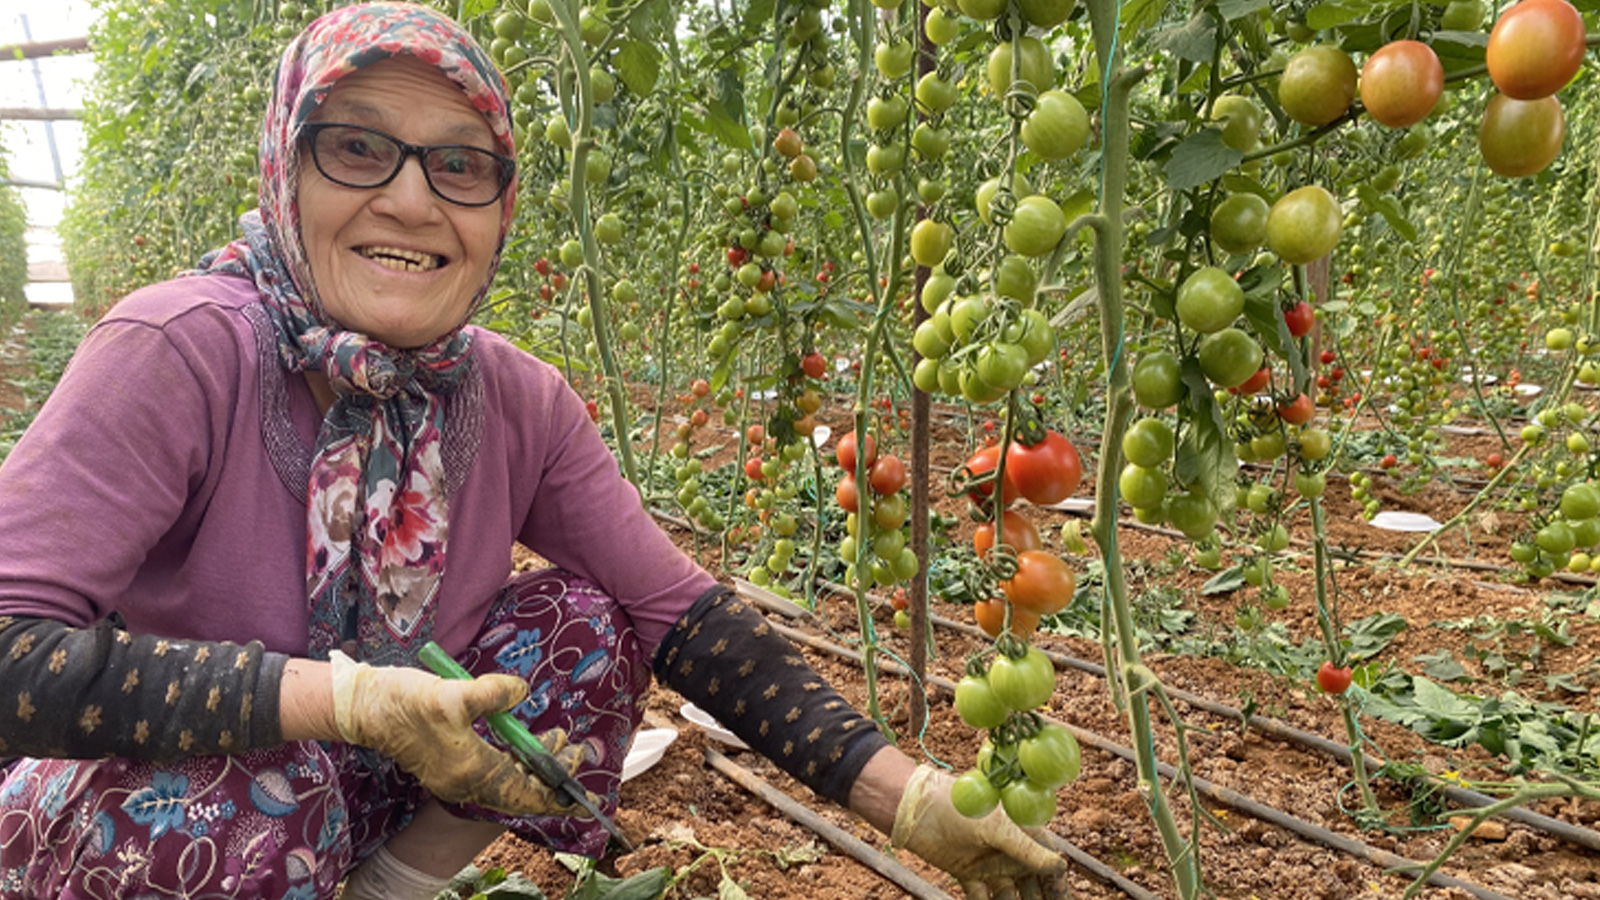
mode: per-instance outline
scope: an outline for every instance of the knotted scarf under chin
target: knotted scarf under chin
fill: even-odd
[[[290,372],[322,371],[337,395],[319,429],[308,488],[307,593],[311,620],[308,653],[322,660],[335,648],[374,664],[411,664],[431,634],[435,602],[444,572],[449,519],[441,452],[447,397],[467,371],[472,348],[470,333],[459,329],[425,348],[399,351],[360,334],[323,325],[295,288],[258,215],[249,212],[241,221],[245,237],[202,259],[197,273],[234,273],[254,280],[276,332],[281,365]]]

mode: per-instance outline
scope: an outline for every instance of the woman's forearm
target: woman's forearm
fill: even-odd
[[[307,740],[342,740],[335,721],[331,683],[331,667],[328,663],[304,659],[291,659],[285,666],[279,694],[280,724],[284,741]]]
[[[891,834],[903,790],[917,763],[894,746],[888,746],[879,750],[864,766],[852,786],[848,806],[884,834]]]

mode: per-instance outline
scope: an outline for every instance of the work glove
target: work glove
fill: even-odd
[[[910,776],[898,806],[891,836],[893,846],[911,851],[924,860],[954,876],[970,900],[1017,898],[1028,900],[1070,896],[1066,881],[1067,861],[1009,819],[1000,807],[981,819],[968,818],[956,810],[949,799],[953,776],[922,764]]]
[[[525,681],[508,674],[486,674],[470,680],[445,679],[419,669],[400,667],[372,667],[336,651],[331,654],[334,713],[337,727],[345,742],[367,747],[389,757],[442,801],[478,805],[511,815],[589,816],[578,804],[565,804],[566,796],[551,790],[525,771],[512,756],[491,746],[471,727],[478,718],[513,708],[528,695]],[[567,745],[565,732],[557,728],[539,735],[539,740],[570,773],[576,773],[583,760],[582,747]]]

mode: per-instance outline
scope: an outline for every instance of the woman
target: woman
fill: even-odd
[[[1042,892],[1064,862],[1002,817],[973,823],[949,808],[948,777],[903,756],[811,672],[799,655],[656,530],[559,374],[468,320],[491,285],[512,216],[516,179],[505,83],[462,28],[426,7],[371,3],[324,15],[290,45],[280,65],[261,140],[261,210],[242,219],[244,237],[203,260],[199,272],[131,294],[89,334],[52,398],[0,472],[0,754],[17,755],[0,784],[0,897],[334,897],[429,897],[505,829],[556,849],[598,856],[606,837],[481,737],[481,716],[512,707],[612,813],[620,768],[653,672],[821,794],[848,805],[905,847],[956,875],[970,894]],[[414,665],[426,641],[437,641],[479,678],[443,681]],[[560,568],[512,577],[509,550],[521,540]]]

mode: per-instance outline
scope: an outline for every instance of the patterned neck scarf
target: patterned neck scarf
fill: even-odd
[[[310,611],[309,656],[323,660],[337,647],[354,657],[380,664],[411,664],[433,632],[432,621],[446,559],[448,510],[441,451],[445,399],[469,370],[473,342],[463,323],[424,348],[401,350],[340,326],[323,309],[301,239],[297,192],[301,163],[298,139],[302,128],[341,77],[381,60],[408,55],[438,69],[482,112],[504,154],[514,156],[506,85],[483,51],[462,27],[427,7],[401,3],[372,3],[341,8],[314,21],[286,50],[280,62],[260,144],[260,208],[242,217],[243,238],[205,256],[193,274],[229,273],[253,279],[277,332],[280,362],[288,372],[323,372],[337,395],[319,430],[308,490],[307,592]],[[503,195],[499,245],[468,312],[468,318],[489,290],[512,217],[515,180]]]

